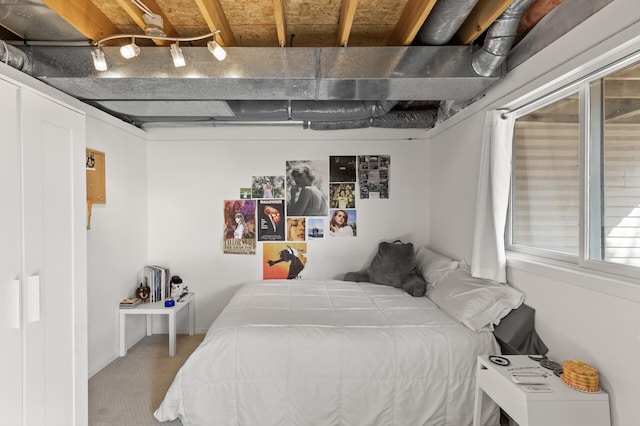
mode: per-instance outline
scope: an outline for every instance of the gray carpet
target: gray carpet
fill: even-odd
[[[160,423],[153,416],[153,412],[157,409],[180,367],[204,338],[203,334],[191,336],[187,335],[178,335],[176,341],[176,357],[168,357],[168,335],[148,335],[130,349],[125,357],[120,357],[89,379],[89,426],[182,426],[180,420]]]

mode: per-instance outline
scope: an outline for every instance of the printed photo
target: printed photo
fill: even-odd
[[[307,240],[319,240],[324,239],[325,231],[325,218],[307,218]]]
[[[330,192],[331,208],[339,208],[343,209],[350,208],[355,208],[355,183],[330,183]]]
[[[287,216],[328,216],[328,193],[329,189],[328,180],[328,160],[308,160],[304,161],[286,161],[287,177]]]
[[[334,210],[331,210],[331,216],[329,224],[329,236],[334,237],[355,237],[357,234],[357,215],[355,209],[338,209]]]
[[[307,243],[263,243],[263,279],[295,279],[302,278],[302,273],[307,261]]]
[[[285,237],[284,208],[284,200],[280,199],[262,199],[258,201],[258,241],[284,241]]]
[[[240,188],[240,199],[251,199],[252,197],[251,198],[252,189],[250,188]]]
[[[256,244],[255,219],[256,205],[256,200],[224,200],[224,213],[223,252],[226,254],[255,254]]]
[[[285,176],[253,176],[252,180],[251,197],[255,199],[266,198],[268,199],[273,198],[285,199]]]
[[[356,156],[330,156],[330,182],[356,182]]]
[[[358,175],[360,195],[360,199],[375,198],[380,198],[389,199],[389,179],[390,159],[390,155],[368,155],[366,156],[358,156]]]
[[[305,241],[306,237],[306,219],[303,217],[287,217],[287,241]]]

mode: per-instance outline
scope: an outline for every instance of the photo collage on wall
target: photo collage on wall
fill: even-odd
[[[261,241],[263,250],[263,279],[286,279],[301,278],[307,259],[307,242],[336,237],[356,237],[358,232],[357,221],[356,198],[388,198],[390,156],[386,155],[353,156],[330,156],[328,160],[285,160],[285,174],[277,176],[252,176],[251,187],[241,187],[238,200],[224,200],[224,230],[223,253],[228,254],[256,254],[256,244]]]

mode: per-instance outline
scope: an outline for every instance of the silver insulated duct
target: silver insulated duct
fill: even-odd
[[[479,0],[439,0],[435,5],[417,35],[414,43],[424,45],[445,45],[450,41]]]
[[[488,30],[485,39],[482,49],[476,52],[472,59],[472,64],[473,68],[478,74],[486,77],[494,74],[500,67],[507,57],[512,48],[513,42],[517,34],[517,28],[522,15],[534,0],[515,0],[491,26]]]
[[[23,72],[29,72],[31,67],[31,63],[28,56],[22,51],[12,46],[1,40],[0,41],[0,61]]]

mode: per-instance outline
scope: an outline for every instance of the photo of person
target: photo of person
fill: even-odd
[[[328,202],[327,161],[318,160],[316,161],[287,161],[287,186],[288,190],[287,199],[287,216],[326,216],[328,213]]]
[[[301,278],[301,274],[307,262],[307,243],[263,243],[263,279],[296,279]]]
[[[317,240],[324,239],[325,219],[323,218],[307,218],[307,240]]]
[[[305,241],[306,237],[306,222],[305,218],[301,217],[287,217],[287,241]]]
[[[262,200],[258,200],[258,221],[259,225],[258,230],[258,241],[284,241],[285,237],[284,228],[284,200],[260,199]]]
[[[255,254],[256,244],[255,219],[256,205],[255,200],[224,200],[224,217],[223,252],[230,254]]]
[[[240,188],[240,199],[250,199],[251,197],[251,188]]]
[[[330,156],[330,182],[356,182],[356,156]]]
[[[284,199],[285,197],[284,187],[285,183],[285,176],[253,176],[251,190],[252,198],[257,199],[266,198],[264,199],[277,198]]]
[[[331,211],[331,218],[329,224],[329,235],[333,237],[352,237],[356,236],[356,210],[348,210],[338,209]]]
[[[355,183],[330,183],[330,190],[331,208],[341,208],[339,209],[355,208]]]

